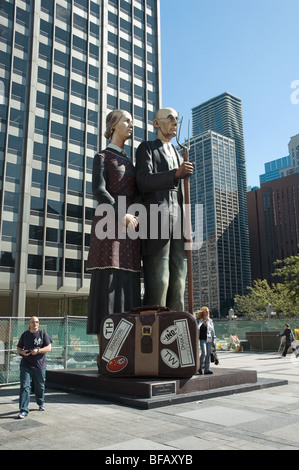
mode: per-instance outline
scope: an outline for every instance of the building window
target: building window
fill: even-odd
[[[66,100],[62,100],[54,96],[52,98],[52,111],[65,117],[67,116],[67,114],[68,104]]]
[[[71,191],[81,194],[82,194],[83,188],[83,184],[82,180],[77,179],[69,177],[68,180],[68,190]]]
[[[34,240],[42,241],[43,239],[43,227],[31,225],[29,227],[29,239]]]
[[[73,17],[73,23],[74,27],[84,32],[84,34],[87,30],[87,19],[82,16],[76,15],[78,14],[74,14]]]
[[[42,268],[42,257],[41,255],[37,255],[29,254],[28,257],[28,269],[41,270]]]
[[[81,221],[82,217],[82,206],[71,204],[67,204],[67,216],[73,218],[80,219]]]
[[[47,215],[55,215],[60,217],[61,218],[64,214],[64,206],[63,202],[51,200],[48,200],[47,205]]]
[[[57,258],[55,257],[46,256],[45,259],[45,270],[53,271],[57,272]]]
[[[65,271],[71,273],[81,273],[81,260],[72,259],[66,258],[65,261]]]
[[[52,147],[51,145],[50,150],[50,162],[52,163],[59,164],[64,167],[65,165],[65,153],[66,153],[64,149],[61,149],[57,147]]]
[[[25,102],[25,86],[14,82],[12,84],[12,88],[11,95],[12,99],[14,99],[23,103]]]
[[[12,254],[11,252],[6,252],[2,251],[1,253],[0,260],[0,265],[6,267],[12,267],[12,269],[15,265],[15,259]]]
[[[49,242],[56,243],[59,241],[58,237],[59,233],[59,230],[55,228],[49,227],[47,227],[46,230],[46,241]]]
[[[33,169],[32,172],[32,183],[34,187],[44,188],[45,186],[45,173],[43,170]]]
[[[82,233],[78,232],[68,231],[67,229],[66,234],[66,243],[68,244],[80,246],[82,245]]]
[[[51,190],[57,191],[61,193],[65,192],[64,191],[64,175],[60,175],[56,173],[49,173],[48,184],[48,188]]]
[[[83,156],[82,154],[78,154],[73,152],[69,152],[69,167],[71,168],[83,170]]]
[[[51,121],[51,137],[65,141],[66,139],[66,126],[65,124],[61,124],[57,122],[53,121]]]
[[[3,221],[2,230],[2,240],[10,241],[14,242],[16,241],[17,227],[17,222]]]
[[[73,103],[71,103],[71,107],[70,114],[71,118],[72,118],[78,121],[83,122],[85,121],[85,108],[81,106],[79,106]]]
[[[4,194],[4,209],[9,211],[12,212],[18,212],[19,208],[19,194],[14,192],[5,191]]]
[[[55,88],[65,93],[69,92],[68,91],[68,77],[66,73],[66,76],[63,76],[55,72],[54,71],[53,78],[53,88]],[[73,79],[72,82],[73,84]]]

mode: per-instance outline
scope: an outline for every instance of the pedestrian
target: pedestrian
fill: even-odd
[[[193,163],[185,162],[171,143],[172,138],[176,136],[178,123],[178,114],[173,108],[165,108],[157,111],[153,124],[157,132],[157,139],[153,141],[143,141],[136,150],[136,174],[137,184],[142,196],[142,201],[146,209],[148,234],[142,241],[141,245],[144,279],[144,305],[157,305],[166,306],[175,311],[183,311],[187,268],[187,262],[183,229],[184,179],[190,177],[193,173]]]
[[[25,418],[29,412],[30,395],[31,381],[34,389],[36,402],[40,411],[44,411],[45,395],[46,363],[46,353],[51,352],[51,339],[45,331],[39,329],[39,320],[36,316],[32,316],[29,321],[28,330],[22,334],[17,345],[17,353],[23,357],[20,364],[20,388],[19,407],[20,411],[18,416],[19,420]]]
[[[276,336],[281,337],[285,336],[285,343],[284,350],[282,354],[282,357],[286,357],[288,351],[291,346],[291,344],[295,339],[292,330],[290,329],[290,325],[287,323],[285,323],[285,329],[282,334]]]
[[[135,230],[138,226],[138,218],[133,214],[129,213],[129,208],[138,198],[134,166],[123,150],[125,142],[132,137],[133,123],[131,114],[126,111],[118,109],[110,112],[106,119],[106,128],[105,137],[110,141],[107,147],[95,155],[93,164],[92,183],[93,194],[98,204],[92,224],[90,247],[86,268],[91,274],[90,288],[88,305],[87,334],[97,335],[100,347],[100,325],[103,318],[107,315],[129,311],[134,307],[140,306],[141,298],[140,276],[141,272],[140,239],[130,236],[130,230]],[[100,355],[97,360],[99,366]]]
[[[213,321],[210,317],[209,307],[204,306],[197,312],[196,317],[198,325],[199,333],[199,339],[201,351],[200,364],[199,374],[202,375],[204,369],[204,374],[214,374],[210,369],[210,358],[213,344],[215,346],[215,333]]]

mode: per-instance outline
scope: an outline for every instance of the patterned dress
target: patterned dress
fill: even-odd
[[[88,310],[87,334],[99,334],[101,319],[110,314],[128,311],[132,308],[140,305],[140,273],[141,269],[140,254],[140,242],[138,237],[135,241],[126,235],[125,229],[124,218],[128,208],[134,201],[137,196],[137,191],[135,181],[135,169],[131,162],[116,149],[108,148],[95,155],[94,159],[92,184],[94,196],[98,202],[92,224],[90,248],[86,268],[92,274],[91,279]]]

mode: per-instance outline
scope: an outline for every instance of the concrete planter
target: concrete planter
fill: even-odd
[[[280,343],[280,338],[278,337],[279,331],[265,331],[261,332],[246,332],[246,337],[250,345],[250,350],[254,350],[271,351],[278,350]]]

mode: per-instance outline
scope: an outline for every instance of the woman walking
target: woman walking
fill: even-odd
[[[201,351],[200,364],[199,374],[202,374],[204,368],[204,374],[214,374],[210,369],[210,359],[212,347],[215,343],[215,333],[214,326],[213,322],[210,317],[210,313],[208,307],[202,307],[197,313],[196,317],[198,325],[199,333],[199,338]]]

